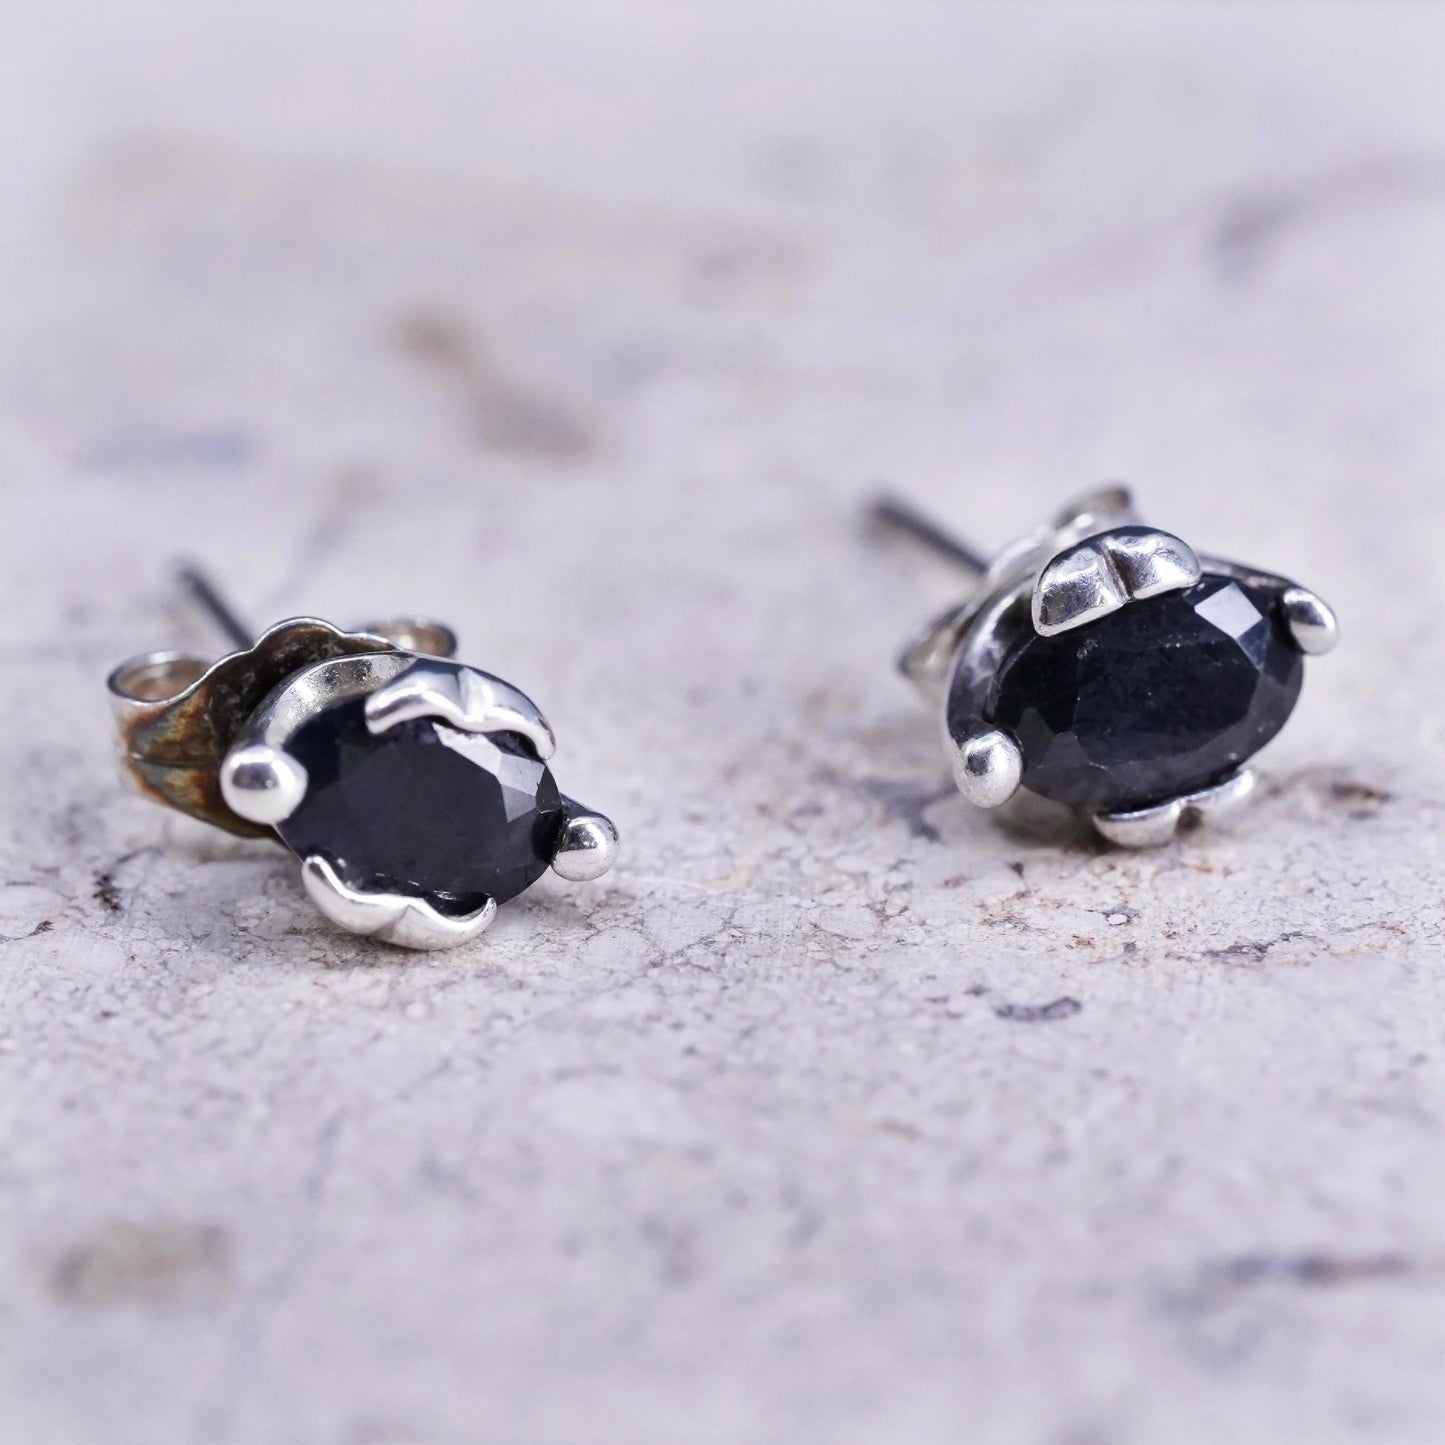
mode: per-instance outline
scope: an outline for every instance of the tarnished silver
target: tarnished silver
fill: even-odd
[[[265,835],[272,820],[235,809],[222,786],[222,763],[258,708],[276,688],[304,669],[323,661],[380,653],[404,658],[382,634],[347,632],[316,618],[295,618],[274,625],[248,647],[212,661],[190,652],[152,652],[126,661],[109,674],[108,685],[117,727],[123,771],[130,784],[146,797],[242,836]],[[280,778],[268,780],[258,770],[251,793],[277,790],[278,806],[287,794]]]
[[[316,618],[291,618],[214,662],[190,652],[154,652],[131,659],[111,672],[108,681],[125,775],[144,796],[243,836],[268,836],[300,807],[308,788],[306,769],[287,747],[304,725],[337,702],[364,696],[368,731],[378,735],[405,721],[430,717],[462,731],[515,733],[528,740],[544,763],[556,752],[555,736],[539,709],[524,693],[499,678],[453,661],[457,638],[450,628],[425,618],[405,617],[349,633]],[[498,906],[492,898],[463,916],[445,913],[423,897],[358,889],[342,878],[330,859],[315,853],[301,860],[302,884],[322,914],[344,929],[412,949],[438,949],[475,938],[490,925]],[[551,867],[561,877],[576,881],[596,879],[614,865],[620,844],[612,821],[566,798],[565,819]],[[229,638],[244,642],[245,630],[202,573],[187,567],[179,579]]]
[[[1141,526],[1129,489],[1111,485],[1079,498],[1045,526],[1008,545],[990,563],[905,503],[889,498],[874,505],[874,521],[909,535],[976,576],[973,593],[932,620],[904,650],[897,665],[931,706],[942,708],[945,749],[959,790],[977,807],[993,809],[1009,801],[1022,785],[1023,753],[1017,738],[987,717],[989,691],[1011,645],[1030,628],[1041,636],[1054,636],[1091,623],[1133,603],[1191,587],[1207,573],[1226,575],[1274,594],[1279,615],[1299,651],[1316,656],[1332,649],[1340,633],[1334,613],[1317,595],[1284,578],[1199,553],[1175,535]],[[1181,827],[1212,819],[1245,801],[1254,789],[1255,775],[1247,768],[1211,788],[1137,811],[1094,815],[1091,820],[1102,836],[1124,847],[1156,846],[1173,838]]]

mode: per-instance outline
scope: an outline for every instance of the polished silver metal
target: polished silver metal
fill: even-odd
[[[305,768],[287,747],[300,728],[335,703],[364,696],[368,730],[377,735],[410,719],[433,718],[465,732],[513,732],[527,739],[543,762],[555,755],[556,736],[529,697],[501,679],[453,661],[457,641],[451,628],[426,618],[403,617],[347,633],[313,617],[280,622],[253,642],[208,578],[192,567],[177,574],[189,595],[240,649],[214,662],[191,652],[155,652],[132,658],[110,673],[108,685],[120,737],[123,769],[131,782],[149,798],[245,836],[271,835],[301,805],[309,785]],[[344,880],[327,857],[313,853],[300,863],[304,888],[323,914],[343,929],[411,949],[443,949],[476,937],[490,925],[498,906],[492,898],[465,915],[448,915],[422,897],[358,889]],[[595,880],[613,866],[619,851],[618,832],[610,820],[569,799],[552,866],[558,876],[575,881]]]
[[[303,766],[283,750],[265,742],[251,742],[234,746],[222,763],[220,777],[222,796],[234,812],[254,823],[273,826],[289,818],[303,800],[308,786],[308,776]]]
[[[444,915],[423,898],[377,891],[361,891],[346,884],[323,854],[311,854],[302,861],[302,880],[309,897],[326,917],[344,930],[410,949],[432,951],[453,947],[476,938],[490,926],[498,910],[495,900],[489,897],[480,908],[463,915]]]
[[[269,697],[239,736],[221,767],[222,791],[228,803],[241,817],[274,825],[285,820],[306,796],[305,768],[286,751],[288,742],[309,720],[337,702],[363,696],[368,731],[378,735],[406,721],[431,718],[468,733],[509,732],[528,738],[543,762],[555,755],[555,735],[535,704],[518,689],[491,674],[434,656],[388,651],[327,660],[302,669]],[[327,859],[317,854],[303,861],[303,878],[309,894],[326,915],[343,928],[411,948],[439,949],[478,936],[489,924],[497,906],[493,900],[475,912],[455,919],[413,895],[361,891],[343,881]],[[612,821],[568,800],[566,819],[551,869],[570,881],[590,881],[603,875],[615,863],[620,842]]]
[[[1323,655],[1331,652],[1338,643],[1340,633],[1338,621],[1333,610],[1310,590],[1291,584],[1282,594],[1280,605],[1284,619],[1292,637],[1301,651],[1309,655]]]
[[[620,845],[617,829],[610,819],[585,809],[570,799],[565,799],[566,819],[551,869],[565,880],[577,882],[592,881],[604,875],[616,861]]]
[[[300,669],[269,695],[238,734],[220,766],[221,791],[230,808],[250,822],[273,826],[289,817],[305,796],[307,781],[304,766],[286,752],[286,746],[298,730],[327,707],[353,697],[371,695],[418,664],[410,653],[391,651],[327,659]]]
[[[551,728],[534,703],[524,693],[497,677],[454,663],[421,658],[368,696],[365,707],[368,730],[377,735],[398,724],[415,718],[436,718],[462,731],[481,733],[504,731],[517,733],[529,739],[544,762],[555,754],[556,742]]]
[[[1033,589],[1033,579],[1026,575],[971,610],[954,646],[950,675],[925,693],[942,708],[945,748],[955,781],[966,798],[976,806],[990,810],[1006,804],[1020,788],[1024,762],[1021,745],[1011,732],[986,720],[987,695],[1012,639],[1025,624]]]
[[[1007,730],[980,724],[970,729],[963,737],[955,738],[945,730],[953,776],[960,790],[971,803],[982,809],[993,809],[1001,806],[1012,798],[1020,786],[1024,763],[1022,751],[1016,739]]]
[[[1032,619],[1037,634],[1050,637],[1087,624],[1121,609],[1132,601],[1143,600],[1196,585],[1203,575],[1199,558],[1187,544],[1171,534],[1139,528],[1116,529],[1079,542],[1052,559],[1041,569],[1032,594]]]
[[[977,579],[972,595],[931,620],[902,653],[898,667],[930,702],[938,699],[946,689],[964,636],[992,601],[1028,582],[1030,593],[1047,563],[1090,537],[1139,525],[1130,490],[1113,484],[1083,496],[1062,511],[1047,524],[1005,546],[986,567],[978,567],[975,550],[960,543],[947,544],[948,534],[931,521],[918,526],[922,514],[897,501],[878,503],[872,515],[896,531],[905,532],[948,560],[970,559],[967,568]]]
[[[1094,814],[1091,821],[1101,835],[1116,845],[1131,848],[1148,848],[1170,843],[1182,829],[1214,820],[1244,804],[1256,792],[1257,776],[1253,769],[1246,768],[1210,788],[1175,798],[1151,807],[1130,811]]]
[[[1314,656],[1331,650],[1340,635],[1335,615],[1317,595],[1277,575],[1200,554],[1178,536],[1142,526],[1127,487],[1107,486],[1076,500],[1045,526],[1005,547],[991,563],[906,503],[888,497],[874,506],[873,520],[893,531],[905,533],[977,578],[972,594],[930,621],[899,657],[899,668],[931,706],[942,707],[945,748],[960,792],[978,808],[993,809],[1007,802],[1021,787],[1023,756],[1017,737],[986,718],[991,685],[1009,649],[1027,628],[1049,637],[1089,624],[1130,604],[1196,585],[1206,573],[1223,574],[1274,593],[1280,617],[1300,651]],[[1102,836],[1123,847],[1158,846],[1195,822],[1211,820],[1244,802],[1255,789],[1255,774],[1247,768],[1214,787],[1137,811],[1095,815],[1091,820]]]

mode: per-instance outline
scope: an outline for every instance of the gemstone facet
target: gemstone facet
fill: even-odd
[[[1303,657],[1276,614],[1272,592],[1220,574],[1208,574],[1193,587],[1129,605],[1099,621],[1047,638],[1030,630],[1009,649],[996,675],[985,710],[988,721],[1013,732],[1024,754],[1023,786],[1046,797],[1098,811],[1141,808],[1208,787],[1227,778],[1280,731],[1293,710],[1302,685]]]
[[[469,733],[430,718],[408,720],[374,735],[367,727],[364,697],[331,705],[309,720],[289,740],[286,751],[306,769],[308,783],[303,801],[276,829],[288,846],[302,858],[319,851],[353,889],[422,896],[445,913],[466,913],[478,908],[486,896],[503,903],[533,884],[551,864],[564,821],[563,804],[554,779],[528,741],[513,733]]]

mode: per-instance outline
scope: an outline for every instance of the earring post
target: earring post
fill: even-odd
[[[188,561],[176,566],[176,579],[191,600],[226,636],[237,648],[245,650],[252,645],[254,638],[252,630],[243,624],[212,581],[202,569]]]
[[[982,576],[988,572],[990,563],[983,555],[948,532],[944,528],[911,504],[892,494],[883,494],[872,503],[869,514],[875,524],[906,536],[928,548],[936,554],[975,575]]]

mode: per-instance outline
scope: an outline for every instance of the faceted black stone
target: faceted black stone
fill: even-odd
[[[996,676],[986,710],[988,720],[1011,731],[1022,746],[1025,763],[1022,785],[1041,795],[1102,812],[1141,808],[1221,782],[1281,731],[1295,705],[1302,685],[1303,657],[1276,616],[1271,593],[1220,575],[1208,574],[1192,588],[1132,604],[1096,622],[1046,639],[1030,632],[1011,647]]]
[[[466,912],[480,905],[483,894],[503,903],[532,885],[551,863],[563,821],[562,800],[552,775],[525,739],[513,734],[468,734],[433,719],[406,720],[374,736],[366,727],[363,698],[335,703],[301,726],[286,748],[307,771],[308,787],[302,803],[276,830],[301,858],[318,851],[326,855],[345,882],[360,889],[424,896],[447,912]]]

